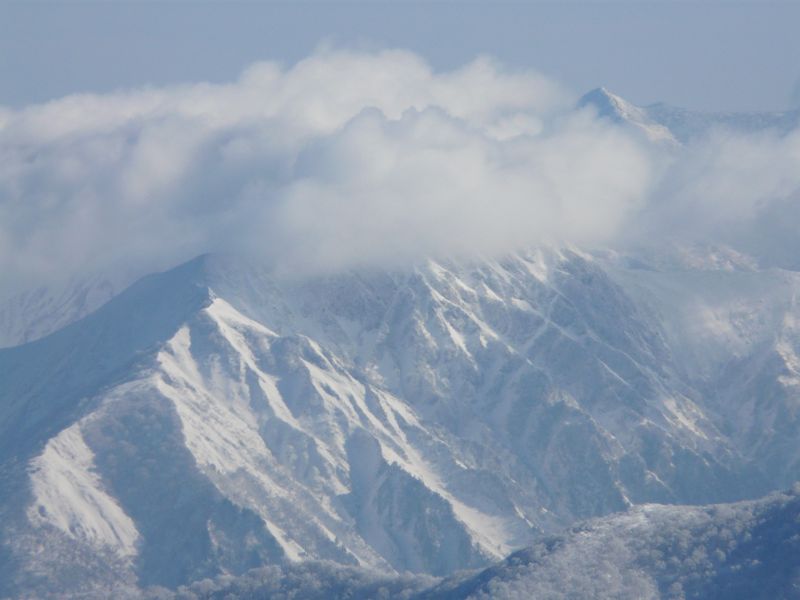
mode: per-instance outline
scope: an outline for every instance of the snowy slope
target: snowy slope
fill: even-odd
[[[649,265],[638,258],[635,268],[625,267],[626,257],[605,262],[609,273],[639,305],[648,311],[653,322],[660,323],[682,379],[702,396],[705,409],[717,415],[716,420],[747,461],[760,468],[775,487],[788,487],[797,480],[800,466],[800,449],[795,441],[795,433],[800,425],[800,390],[798,383],[800,340],[798,333],[800,273],[774,268],[759,270],[748,264],[719,263],[714,261]],[[709,256],[716,257],[719,251],[715,249]]]
[[[621,599],[669,598],[740,599],[788,599],[800,596],[800,562],[797,558],[800,547],[800,487],[790,492],[773,495],[758,501],[703,507],[645,505],[622,514],[582,524],[561,535],[549,538],[472,577],[446,582],[415,597],[435,599],[608,598]]]
[[[624,600],[696,598],[764,600],[796,598],[800,592],[800,563],[796,557],[800,546],[800,488],[754,501],[703,507],[647,505],[605,518],[585,522],[555,536],[548,537],[486,569],[462,574],[440,581],[422,577],[394,577],[361,568],[335,566],[330,563],[308,562],[301,565],[255,569],[238,578],[221,577],[182,588],[177,596],[184,600],[227,598],[276,598],[333,599],[402,598],[419,600],[540,599],[586,598]],[[146,598],[174,598],[173,593],[152,591]]]

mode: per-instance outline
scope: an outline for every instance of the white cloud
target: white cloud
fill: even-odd
[[[406,262],[430,255],[494,254],[547,239],[591,242],[612,234],[625,214],[636,205],[647,182],[648,167],[640,146],[615,129],[579,116],[564,119],[550,134],[501,140],[433,107],[420,112],[410,109],[395,121],[374,110],[368,110],[349,121],[341,131],[309,145],[300,155],[292,178],[260,222],[269,224],[269,236],[291,251],[285,258],[298,263],[293,266],[339,267],[354,264],[380,264]]]
[[[509,72],[485,58],[450,73],[434,73],[418,56],[400,51],[365,53],[322,51],[288,69],[273,63],[254,64],[230,85],[199,84],[98,95],[77,95],[20,110],[0,109],[0,270],[8,287],[70,273],[124,263],[144,270],[165,267],[206,251],[250,250],[285,269],[329,269],[361,264],[394,265],[433,255],[492,254],[547,240],[603,244],[659,220],[681,222],[700,210],[706,223],[721,213],[747,218],[755,198],[786,194],[797,187],[798,157],[795,137],[715,140],[673,156],[632,132],[572,108],[574,99],[558,85],[533,72]]]

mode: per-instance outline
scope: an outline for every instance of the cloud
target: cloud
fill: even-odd
[[[273,225],[268,232],[282,247],[293,248],[288,259],[302,265],[336,268],[357,264],[387,264],[410,261],[432,255],[496,254],[543,240],[595,241],[610,235],[641,197],[649,167],[638,144],[615,129],[581,116],[564,119],[552,133],[501,140],[435,107],[419,111],[411,109],[392,120],[376,110],[365,110],[334,134],[307,146],[299,156],[293,177],[261,221]]]
[[[0,270],[9,289],[63,275],[122,265],[142,271],[163,268],[208,251],[244,251],[256,254],[279,269],[304,272],[363,266],[396,266],[429,256],[492,255],[545,241],[590,244],[614,243],[666,221],[674,231],[687,222],[710,224],[719,214],[741,221],[754,218],[758,198],[789,195],[795,187],[798,160],[794,138],[721,138],[678,152],[654,144],[626,128],[574,109],[574,96],[535,72],[510,71],[484,57],[452,72],[435,73],[416,55],[401,51],[363,53],[323,50],[289,68],[268,61],[250,66],[233,83],[222,85],[204,83],[95,95],[76,95],[19,110],[0,109]]]
[[[717,129],[681,150],[658,180],[645,204],[645,209],[628,225],[636,230],[636,238],[665,239],[696,243],[725,244],[751,255],[764,266],[777,266],[793,269],[800,269],[800,237],[797,233],[800,222],[800,129],[784,133],[771,130],[749,133]]]

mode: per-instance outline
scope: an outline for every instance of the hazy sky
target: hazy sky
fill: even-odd
[[[293,3],[147,2],[14,3],[0,1],[0,104],[16,107],[83,91],[106,92],[114,89],[182,82],[232,80],[248,63],[268,59],[292,63],[307,56],[323,41],[349,49],[408,48],[423,56],[435,69],[452,69],[485,52],[509,65],[535,69],[579,92],[603,85],[639,104],[663,101],[692,108],[738,110],[784,109],[800,100],[800,2],[719,2],[537,3],[297,2]]]

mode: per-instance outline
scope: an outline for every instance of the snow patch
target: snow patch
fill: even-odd
[[[34,500],[27,512],[29,519],[34,526],[53,525],[72,538],[85,541],[97,547],[109,547],[122,557],[133,557],[136,553],[136,544],[139,534],[132,520],[103,488],[102,482],[94,469],[94,454],[86,444],[80,430],[80,425],[76,423],[63,431],[49,441],[40,455],[31,462],[31,480]]]

